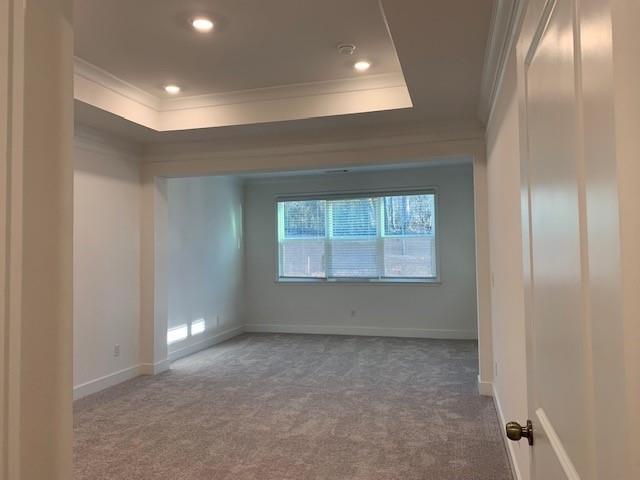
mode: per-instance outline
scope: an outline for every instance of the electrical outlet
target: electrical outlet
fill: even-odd
[[[220,315],[219,313],[216,317],[216,327],[219,327],[220,325]]]
[[[114,357],[119,357],[120,353],[120,346],[121,345],[117,344],[113,346],[115,347],[114,348],[113,353]]]
[[[357,310],[351,310],[350,315],[353,319],[355,317],[357,312],[355,311]]]

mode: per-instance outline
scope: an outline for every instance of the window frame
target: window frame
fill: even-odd
[[[300,285],[416,285],[441,285],[440,238],[439,188],[435,186],[426,186],[424,187],[415,187],[383,189],[349,190],[335,190],[322,192],[281,194],[274,197],[273,205],[275,224],[275,270],[274,281],[279,284]],[[403,196],[406,195],[434,195],[435,227],[435,249],[436,277],[391,277],[377,278],[349,277],[330,278],[314,277],[280,277],[281,267],[281,257],[279,232],[281,220],[279,216],[278,204],[288,201],[323,200],[333,200],[363,198],[391,196]]]

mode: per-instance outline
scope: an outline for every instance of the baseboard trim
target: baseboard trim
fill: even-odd
[[[85,383],[78,385],[73,388],[73,399],[76,400],[87,396],[136,377],[140,375],[140,365],[135,365],[110,374],[106,375]]]
[[[245,328],[240,326],[219,333],[171,353],[168,358],[155,363],[145,363],[133,366],[98,378],[82,384],[78,385],[73,388],[73,399],[76,400],[101,391],[105,389],[142,375],[156,375],[161,373],[170,369],[171,362],[205,349],[227,340],[243,333]]]
[[[215,345],[230,339],[245,332],[244,327],[238,326],[213,335],[213,336],[204,338],[192,344],[176,350],[170,353],[168,357],[170,363],[179,359],[209,348]]]
[[[477,380],[478,390],[479,394],[483,396],[487,396],[491,397],[494,394],[493,385],[491,382],[483,381],[480,376],[481,375],[478,375]]]
[[[170,369],[170,361],[167,357],[167,359],[162,360],[153,364],[149,363],[140,364],[140,375],[156,375],[161,373]]]
[[[476,340],[478,334],[474,331],[456,330],[423,329],[401,328],[367,327],[329,325],[285,325],[263,324],[249,324],[244,327],[244,332],[261,333],[281,333],[304,334],[346,335],[363,336],[372,336],[414,338],[453,339]]]
[[[514,443],[508,440],[505,434],[501,435],[508,453],[508,457],[513,477],[516,480],[522,480],[522,476],[515,456]],[[497,413],[500,426],[506,425],[506,420],[504,416],[499,397],[495,385],[492,385],[492,394],[494,403]]]

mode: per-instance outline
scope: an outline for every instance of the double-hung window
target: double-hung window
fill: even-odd
[[[354,194],[337,194],[302,197],[280,198],[277,203],[278,243],[279,280],[356,281],[435,281],[438,277],[436,229],[436,210],[437,204],[435,191]]]

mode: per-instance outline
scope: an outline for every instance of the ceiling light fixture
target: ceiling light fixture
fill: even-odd
[[[365,60],[362,60],[355,63],[354,66],[355,69],[360,72],[364,72],[368,70],[371,66],[371,63]]]
[[[175,95],[179,93],[180,93],[181,89],[179,86],[172,84],[164,86],[164,89],[168,94]]]
[[[205,17],[197,17],[192,20],[191,24],[193,28],[199,32],[204,33],[211,31],[213,29],[214,25],[213,21]]]

